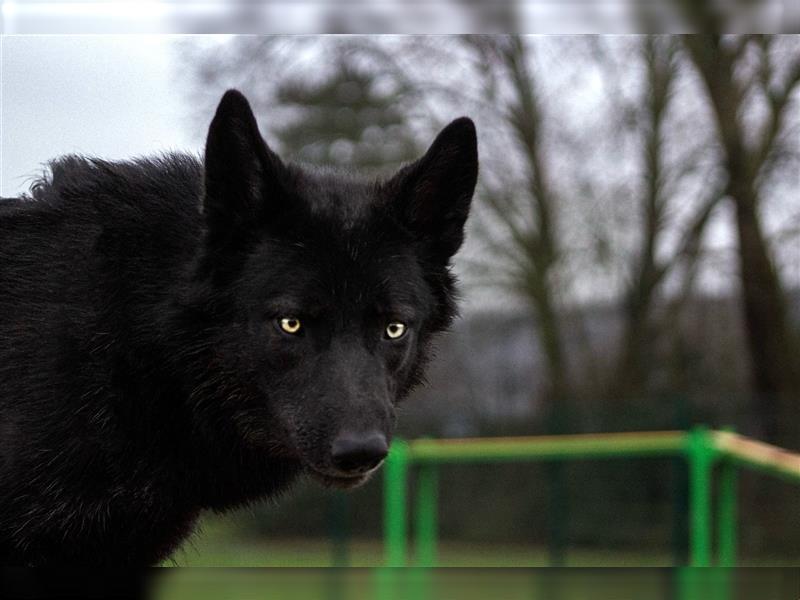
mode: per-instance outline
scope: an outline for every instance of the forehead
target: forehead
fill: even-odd
[[[354,180],[327,179],[320,177],[312,180],[301,188],[295,201],[304,203],[303,209],[281,228],[269,230],[252,256],[250,274],[255,272],[256,292],[260,299],[340,312],[351,310],[405,311],[418,313],[426,311],[431,297],[417,254],[413,238],[390,217],[375,185]]]
[[[377,219],[387,207],[388,199],[384,197],[380,185],[375,180],[368,180],[350,173],[333,170],[319,170],[313,171],[297,170],[294,182],[294,201],[303,205],[304,211],[314,220],[319,220],[321,225],[335,226],[340,230],[362,227]]]
[[[346,312],[353,310],[394,311],[418,312],[426,309],[430,294],[419,264],[411,248],[388,238],[378,239],[368,235],[369,231],[355,226],[338,236],[315,235],[314,227],[307,227],[305,239],[295,240],[288,244],[279,238],[273,238],[264,242],[254,260],[258,283],[257,294],[261,298],[308,310]]]

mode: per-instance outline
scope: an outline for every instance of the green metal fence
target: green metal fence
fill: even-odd
[[[409,566],[408,482],[413,469],[417,475],[416,496],[414,500],[415,566],[430,567],[437,565],[437,472],[442,465],[456,463],[481,464],[490,462],[617,459],[651,457],[681,457],[687,461],[689,477],[689,566],[711,566],[714,562],[713,526],[714,508],[712,491],[714,474],[718,476],[716,564],[722,566],[736,566],[736,481],[738,467],[748,467],[800,483],[800,455],[726,431],[711,431],[703,426],[687,432],[677,431],[508,438],[491,438],[396,441],[385,465],[384,526],[385,564],[390,567]]]

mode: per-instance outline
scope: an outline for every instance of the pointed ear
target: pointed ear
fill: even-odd
[[[478,169],[477,137],[474,122],[464,117],[454,121],[441,132],[425,155],[416,162],[402,169],[390,182],[397,195],[394,200],[398,205],[400,218],[404,225],[415,234],[432,259],[446,263],[461,246],[464,236],[464,227],[477,181]]]
[[[236,90],[228,90],[222,98],[210,126],[205,151],[205,187],[204,210],[209,228],[214,237],[228,238],[232,233],[254,223],[262,217],[267,205],[276,199],[280,192],[280,182],[284,167],[278,157],[269,148],[261,136],[253,113],[246,98]]]

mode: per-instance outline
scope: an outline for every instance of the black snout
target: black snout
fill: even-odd
[[[388,446],[385,434],[376,431],[364,433],[353,433],[349,432],[341,434],[333,441],[331,452],[331,459],[334,466],[341,471],[350,473],[357,472],[365,472],[377,466],[386,456],[388,452]]]

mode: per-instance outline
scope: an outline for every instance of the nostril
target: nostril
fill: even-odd
[[[335,467],[340,470],[349,472],[358,471],[366,471],[375,467],[385,458],[388,452],[388,444],[385,436],[379,432],[371,432],[365,434],[345,433],[340,435],[334,440],[331,450],[331,459]]]

